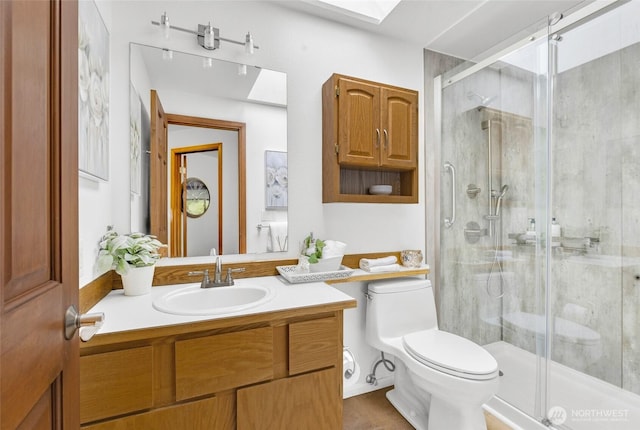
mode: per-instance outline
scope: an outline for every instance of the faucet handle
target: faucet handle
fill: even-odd
[[[205,285],[208,285],[210,282],[208,269],[206,269],[202,271],[192,271],[188,272],[188,275],[191,276],[203,275],[203,276],[201,283],[201,287],[206,289]]]
[[[232,276],[232,272],[244,272],[245,270],[245,268],[237,268],[233,269],[228,267],[225,282],[228,285],[234,285],[234,281]]]

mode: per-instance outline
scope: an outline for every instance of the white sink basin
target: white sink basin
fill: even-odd
[[[160,297],[153,302],[153,307],[162,312],[178,315],[199,316],[216,315],[235,312],[252,308],[264,304],[273,298],[274,293],[272,289],[256,285],[237,285],[225,287],[218,287],[202,289],[198,286],[187,287],[168,293]]]

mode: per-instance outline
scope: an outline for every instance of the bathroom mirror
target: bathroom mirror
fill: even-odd
[[[269,223],[287,223],[287,206],[274,208],[265,201],[265,157],[268,152],[287,151],[286,73],[139,44],[130,43],[131,182],[131,229],[157,235],[157,218],[166,225],[166,235],[170,250],[179,248],[185,251],[170,252],[170,257],[272,252],[287,251],[273,246]],[[183,184],[188,175],[201,178],[204,186],[211,192],[211,208],[196,219],[190,216],[188,222],[175,223],[176,211],[172,206],[172,195],[180,201],[181,192],[172,189]],[[195,163],[187,164],[184,172],[176,170],[174,153],[198,152],[201,147],[218,146],[219,167],[205,169],[203,173],[195,170]],[[162,114],[171,118],[164,133],[153,132],[153,120],[157,107],[152,106],[152,89],[161,105]],[[158,149],[166,159],[154,163],[154,135],[167,134],[166,149]],[[160,195],[163,205],[157,205],[157,183],[168,184]],[[159,182],[154,171],[159,164],[167,167]],[[182,179],[171,181],[172,174],[183,174]],[[192,249],[183,243],[202,242]],[[217,179],[209,184],[205,178],[206,174]],[[214,194],[220,205],[214,207]],[[209,224],[204,223],[205,218],[213,218]],[[184,211],[184,201],[177,210]],[[181,244],[172,247],[171,241]],[[185,118],[195,119],[190,124]]]

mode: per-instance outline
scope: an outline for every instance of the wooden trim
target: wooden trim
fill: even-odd
[[[188,272],[214,268],[214,263],[208,264],[196,264],[169,266],[156,266],[154,276],[153,285],[158,286],[197,282],[197,279],[189,277]],[[236,273],[235,278],[248,278],[279,275],[275,267],[297,264],[297,259],[285,259],[281,260],[269,260],[223,264],[223,273],[228,268],[245,268],[244,272]],[[338,280],[327,281],[328,284],[354,282],[410,276],[426,275],[431,271],[425,266],[420,268],[399,272],[377,273],[370,273]],[[101,277],[91,282],[80,290],[81,304],[90,308],[110,292],[102,283],[106,281]],[[381,252],[361,254],[350,254],[344,256],[342,264],[348,267],[358,268],[360,258],[380,258],[394,255],[400,262],[400,251],[391,251],[389,252]],[[111,278],[111,289],[122,289],[121,277],[114,274]]]
[[[241,122],[228,121],[208,118],[196,117],[166,113],[168,124],[188,126],[208,128],[232,131],[236,131],[238,135],[238,191],[239,247],[238,254],[246,254],[246,124]],[[223,253],[219,250],[219,254]]]
[[[59,80],[60,92],[58,105],[60,112],[60,180],[60,212],[56,211],[60,216],[60,224],[61,280],[65,287],[64,306],[79,305],[78,222],[78,88],[78,1],[57,1],[59,17],[60,33],[59,43],[60,55]],[[79,336],[75,336],[73,340],[65,342],[65,359],[60,383],[57,384],[61,391],[55,402],[60,402],[62,413],[59,426],[66,429],[79,428],[79,380],[80,376],[79,351]]]
[[[218,211],[218,241],[216,248],[218,254],[222,254],[223,232],[223,196],[222,171],[223,165],[222,161],[223,147],[222,142],[175,148],[171,148],[171,176],[170,180],[171,186],[170,194],[171,198],[171,212],[172,216],[171,227],[170,256],[175,257],[182,257],[187,256],[187,250],[186,223],[187,216],[184,212],[186,205],[186,196],[184,191],[186,186],[186,179],[180,171],[180,167],[186,167],[186,159],[183,164],[182,157],[188,154],[192,154],[201,152],[218,151],[217,181]]]
[[[113,280],[116,275],[114,271],[108,271],[85,286],[80,290],[79,311],[81,313],[87,313],[90,309],[110,292],[113,288]]]

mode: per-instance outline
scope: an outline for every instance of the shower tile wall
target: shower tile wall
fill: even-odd
[[[550,288],[551,294],[550,312],[553,317],[552,360],[639,394],[640,394],[640,282],[634,278],[640,274],[640,84],[640,46],[637,44],[558,74],[553,97],[552,194],[552,215],[563,225],[563,247],[552,249]],[[528,218],[535,216],[535,160],[533,108],[534,75],[514,67],[486,68],[443,91],[442,161],[452,161],[457,169],[457,221],[453,229],[442,229],[441,327],[482,344],[503,340],[534,353],[543,353],[544,319],[514,322],[506,314],[544,315],[545,309],[539,308],[545,283],[543,270],[536,271],[536,250],[533,244],[518,244],[508,236],[525,232]],[[484,235],[475,244],[465,241],[464,228],[469,221],[477,222],[481,228],[487,228],[487,132],[481,129],[482,120],[500,119],[502,125],[494,136],[494,190],[507,183],[510,187],[504,199],[500,233],[504,275],[504,297],[500,299],[487,294],[487,279],[493,255],[493,239]],[[584,337],[598,333],[601,347],[587,349],[569,337],[561,335],[568,323]],[[443,172],[441,191],[441,220],[449,216],[450,176]],[[487,96],[500,95],[490,109],[478,109],[467,96],[469,90]],[[466,189],[471,183],[483,189],[475,199],[467,198]],[[500,292],[500,285],[495,269],[488,286],[490,292]],[[544,220],[538,220],[538,231],[544,231]]]
[[[560,70],[555,84],[553,130],[553,214],[562,222],[564,237],[597,239],[575,255],[565,252],[554,260],[551,312],[555,315],[564,316],[596,331],[601,337],[602,357],[591,364],[580,360],[578,347],[553,354],[555,360],[633,392],[640,394],[640,326],[637,315],[640,303],[639,284],[634,277],[640,273],[640,126],[640,43],[567,70]],[[560,41],[559,56],[563,56],[563,45]]]
[[[532,105],[523,101],[532,95],[532,82],[528,74],[513,68],[504,67],[500,71],[484,70],[457,84],[448,87],[443,94],[443,126],[442,162],[451,161],[457,169],[456,195],[457,199],[457,220],[453,228],[441,231],[441,266],[443,283],[440,291],[441,325],[444,329],[466,337],[483,345],[503,339],[503,333],[500,318],[505,311],[515,311],[523,307],[533,313],[528,307],[535,304],[533,272],[527,259],[515,254],[522,252],[526,257],[531,249],[514,250],[513,258],[501,257],[504,271],[502,280],[496,266],[492,267],[494,252],[494,239],[485,234],[472,243],[465,239],[465,228],[488,229],[488,176],[487,172],[488,130],[483,130],[482,125],[485,120],[492,120],[491,132],[493,157],[492,188],[499,191],[502,185],[510,185],[503,201],[503,213],[507,215],[501,223],[496,223],[496,234],[500,235],[502,244],[509,245],[508,234],[526,231],[527,220],[534,212],[534,173],[531,161],[533,147],[531,121]],[[450,216],[450,197],[452,184],[448,174],[443,173],[441,219]],[[493,100],[488,107],[478,106],[479,97],[469,96],[471,91]],[[467,196],[466,188],[473,184],[482,189],[474,199]],[[494,97],[510,93],[514,98]],[[503,284],[505,289],[504,298],[499,297]]]

